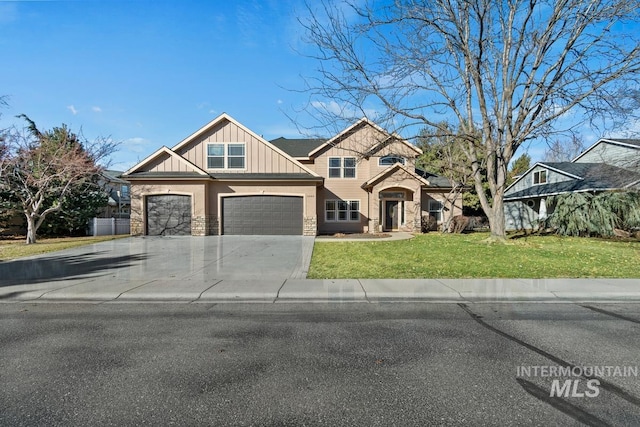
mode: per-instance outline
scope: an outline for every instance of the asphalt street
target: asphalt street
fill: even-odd
[[[0,426],[42,425],[360,425],[364,426],[487,425],[640,425],[640,359],[640,304],[419,304],[409,303],[363,304],[338,303],[334,304],[22,304],[0,304]],[[568,376],[548,375],[551,367],[566,367],[575,373]],[[571,386],[551,397],[554,381]],[[588,372],[590,367],[602,367],[598,374]]]

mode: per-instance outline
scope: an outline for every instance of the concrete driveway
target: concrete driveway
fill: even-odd
[[[204,237],[137,237],[121,239],[12,261],[0,262],[0,300],[59,299],[84,299],[101,301],[113,299],[128,299],[147,298],[152,286],[154,293],[166,296],[173,294],[180,299],[201,298],[206,291],[216,285],[216,298],[226,295],[231,298],[248,284],[257,289],[256,299],[261,300],[264,292],[277,292],[286,279],[305,279],[313,248],[314,238],[299,236],[208,236]],[[263,284],[256,288],[256,282]]]

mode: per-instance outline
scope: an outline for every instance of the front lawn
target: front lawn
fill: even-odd
[[[431,233],[417,236],[410,240],[382,242],[316,242],[309,272],[307,277],[319,279],[346,278],[546,278],[591,277],[640,278],[640,242],[553,236],[532,236],[508,240],[508,244],[488,244],[482,241],[488,237],[486,233],[464,234],[450,234]]]
[[[112,240],[117,238],[128,237],[128,235],[120,235],[117,236],[80,237],[44,238],[38,238],[36,243],[29,245],[25,244],[25,238],[5,238],[0,241],[0,261],[41,254],[105,241]]]

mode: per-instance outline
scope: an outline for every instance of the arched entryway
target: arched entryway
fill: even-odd
[[[407,189],[398,187],[385,189],[379,192],[379,222],[382,226],[382,231],[396,231],[401,230],[407,227],[409,212],[408,213],[409,202],[413,202],[413,192]]]

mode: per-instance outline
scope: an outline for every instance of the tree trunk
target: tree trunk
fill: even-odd
[[[27,229],[26,244],[31,244],[36,243],[36,229],[35,218],[29,215],[26,215],[27,223]]]
[[[496,195],[493,199],[492,207],[488,213],[486,211],[489,222],[491,235],[490,233],[489,241],[498,242],[504,242],[506,239],[506,234],[504,210],[504,205],[502,195]]]

